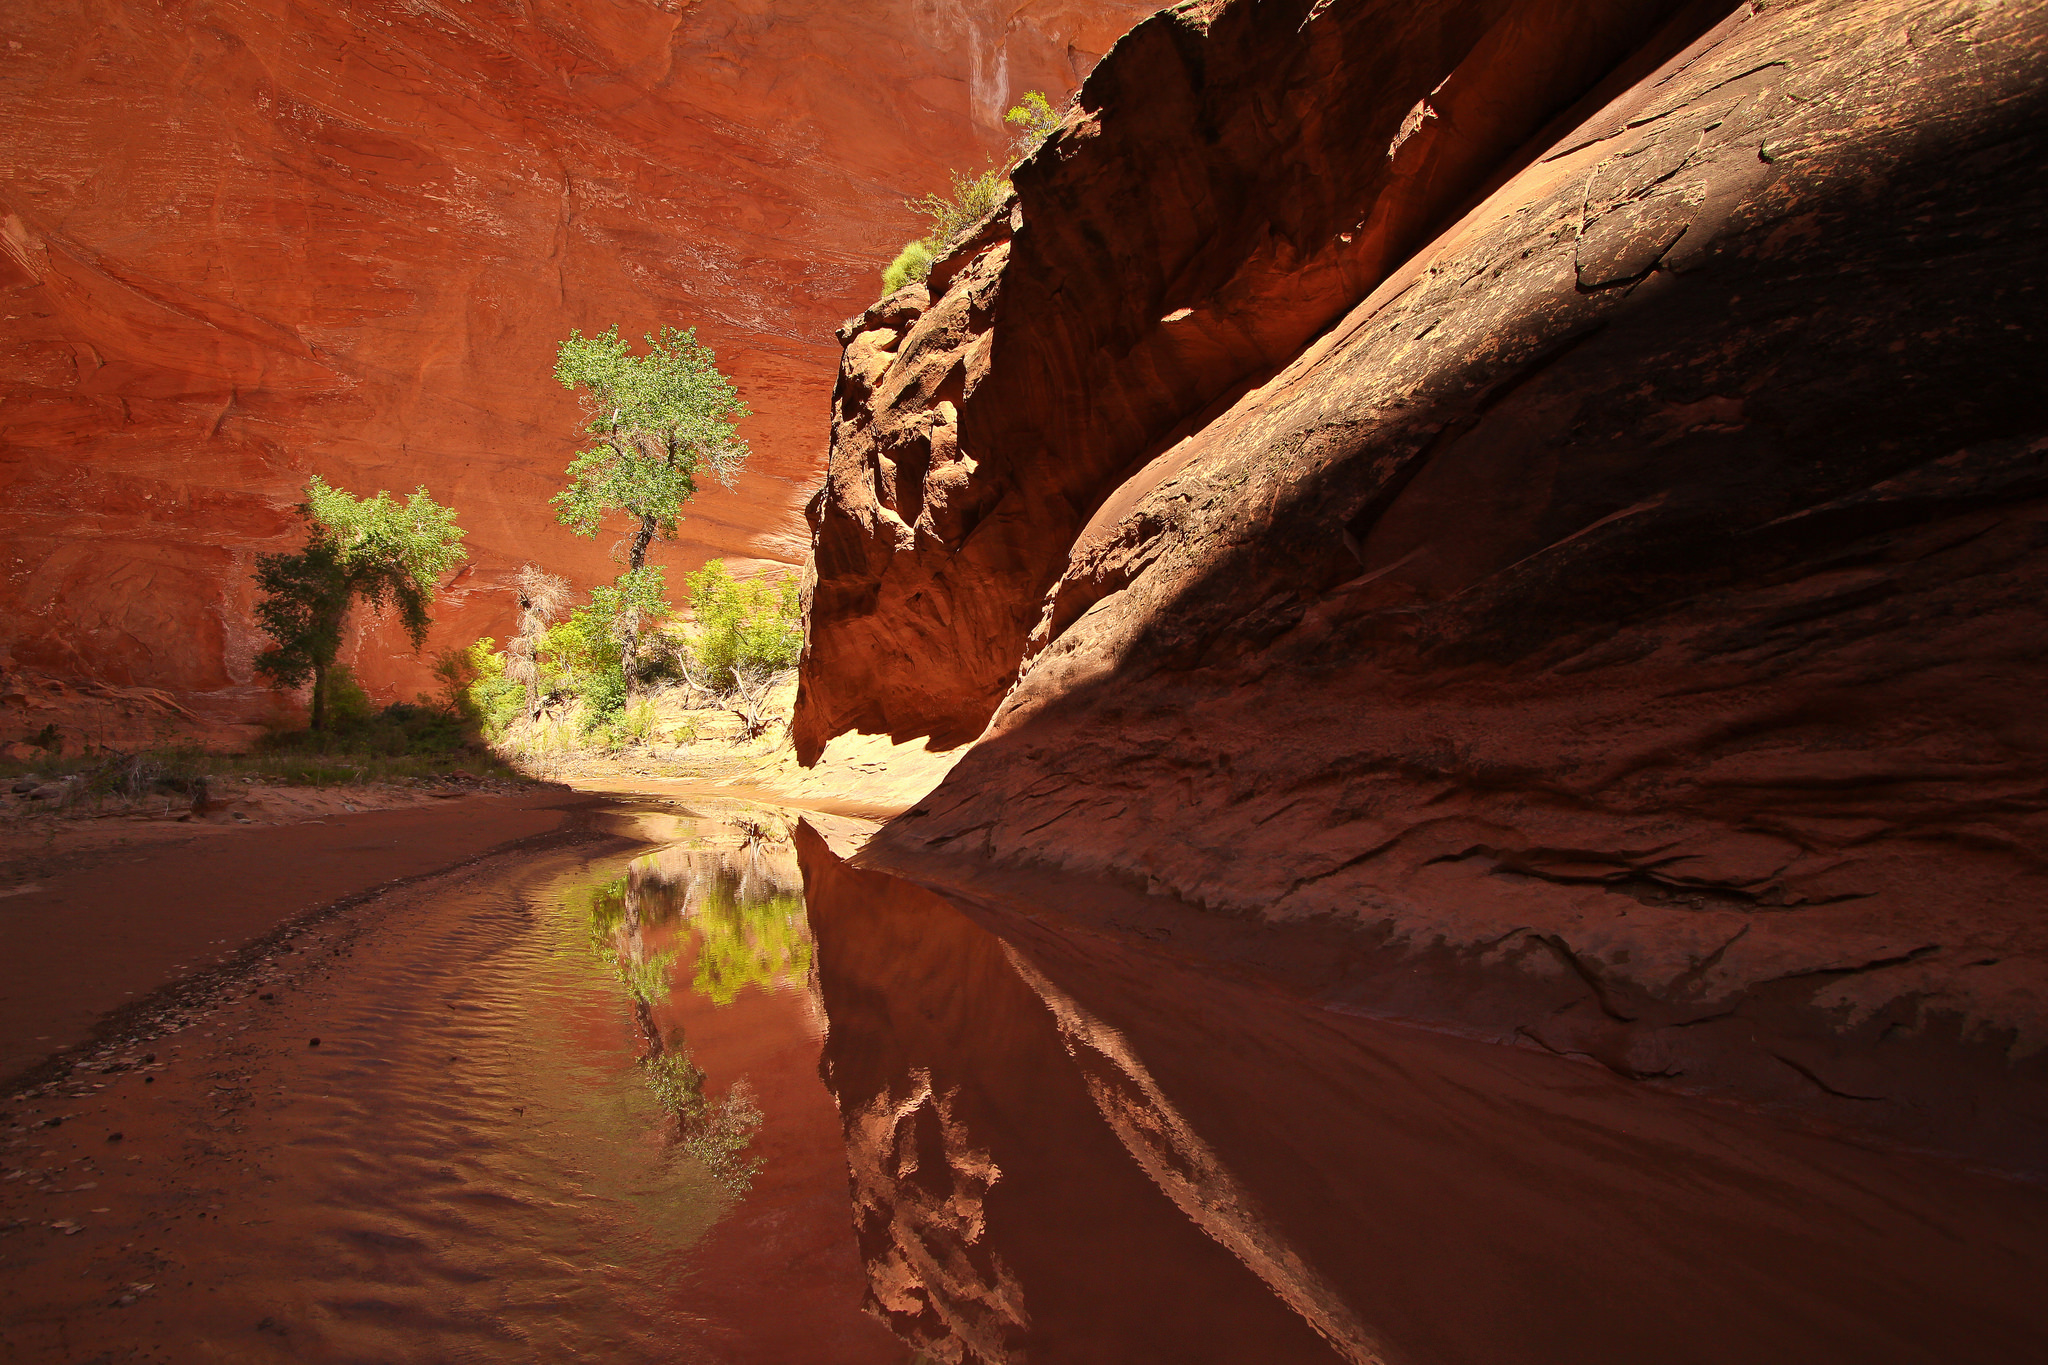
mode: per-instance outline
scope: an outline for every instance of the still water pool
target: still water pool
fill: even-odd
[[[1635,1084],[1578,1061],[1326,1011],[1145,935],[1079,932],[1047,884],[1008,899],[966,901],[847,862],[831,822],[729,801],[615,806],[608,839],[484,862],[305,928],[292,945],[118,1073],[80,1076],[34,1102],[62,1127],[18,1125],[0,1209],[0,1358],[8,1361],[680,1362],[692,1365],[1039,1362],[1049,1365],[1724,1365],[1728,1362],[2034,1362],[2048,1333],[2048,1191]]]

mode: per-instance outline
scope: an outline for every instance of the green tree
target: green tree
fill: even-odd
[[[654,539],[673,537],[684,505],[697,491],[697,473],[706,469],[728,488],[748,455],[747,445],[736,437],[736,424],[750,414],[733,385],[715,366],[715,353],[697,343],[693,330],[666,329],[647,338],[649,353],[635,356],[615,326],[600,336],[585,338],[578,331],[560,345],[555,375],[564,386],[577,392],[590,419],[585,431],[602,438],[567,466],[568,486],[553,498],[560,521],[582,535],[593,536],[606,515],[621,511],[633,521],[627,567],[639,570]]]
[[[747,678],[781,673],[796,666],[802,645],[799,587],[793,575],[774,582],[759,578],[743,583],[733,580],[721,560],[712,560],[687,577],[690,607],[698,631],[690,649],[693,679],[708,692],[725,693]]]
[[[651,542],[674,537],[684,504],[696,494],[698,473],[706,470],[728,488],[749,453],[736,434],[737,423],[749,414],[733,385],[716,367],[714,353],[697,342],[693,331],[668,328],[647,336],[648,353],[636,356],[614,326],[602,335],[586,338],[576,331],[559,348],[555,377],[580,397],[589,420],[585,432],[601,438],[567,466],[568,486],[552,499],[560,521],[583,536],[592,536],[608,514],[623,513],[633,522],[626,550],[629,573],[642,571]],[[631,681],[638,628],[624,642],[624,672]]]
[[[432,621],[426,612],[441,576],[465,556],[452,510],[434,502],[422,485],[402,504],[383,491],[362,500],[313,476],[299,511],[310,521],[306,545],[299,552],[259,555],[256,579],[262,598],[255,609],[258,624],[274,643],[254,660],[256,669],[282,688],[312,683],[311,729],[324,728],[333,669],[350,607],[359,599],[378,609],[393,608],[417,651]]]

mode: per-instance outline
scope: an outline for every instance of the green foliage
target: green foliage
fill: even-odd
[[[581,725],[584,738],[599,738],[606,748],[618,747],[619,739],[615,728],[624,710],[627,692],[622,669],[615,666],[610,670],[592,674],[583,680],[581,691],[584,708]]]
[[[931,244],[921,239],[906,244],[902,251],[883,272],[883,290],[885,295],[892,294],[911,283],[924,281],[928,277],[935,258]]]
[[[546,630],[541,638],[540,657],[552,685],[580,692],[585,681],[595,674],[618,671],[620,664],[620,644],[613,635],[609,618],[592,604],[587,604],[572,611],[568,617]]]
[[[524,711],[524,688],[520,682],[507,676],[507,655],[494,649],[494,637],[483,637],[466,648],[449,649],[437,655],[433,671],[442,684],[448,708],[464,719],[479,726],[487,739],[501,738]]]
[[[1005,121],[1019,126],[1020,130],[1015,139],[1012,160],[1019,163],[1034,154],[1060,125],[1061,117],[1042,91],[1028,91],[1019,104],[1006,111]]]
[[[649,698],[624,707],[615,731],[619,743],[646,743],[652,738],[657,720],[654,704]]]
[[[795,667],[802,647],[800,593],[793,575],[772,583],[761,577],[741,584],[732,579],[721,560],[712,560],[687,577],[691,609],[698,630],[690,649],[695,678],[715,692],[732,688],[741,673],[758,676]]]
[[[1009,181],[999,170],[991,168],[975,175],[965,175],[957,171],[950,172],[951,196],[931,194],[921,200],[905,201],[910,208],[927,216],[932,226],[924,239],[936,257],[940,255],[958,239],[993,212],[1009,189]]]
[[[741,894],[736,878],[708,885],[695,924],[701,936],[691,989],[719,1005],[729,1004],[748,986],[770,991],[788,979],[809,974],[814,946],[807,931],[802,897],[789,893],[749,896]]]
[[[378,757],[438,757],[456,761],[474,749],[470,725],[460,714],[440,706],[398,702],[375,710],[358,688],[337,689],[338,702],[328,726],[324,730],[288,732],[265,737],[259,744],[265,752],[294,752],[308,755]],[[353,682],[344,676],[340,681],[345,685]],[[350,699],[349,690],[361,701]]]
[[[313,475],[307,485],[304,512],[331,535],[344,565],[355,570],[371,566],[384,573],[393,569],[419,588],[426,600],[431,601],[435,583],[467,555],[459,546],[465,534],[455,523],[453,509],[436,504],[422,484],[402,505],[382,489],[371,498],[359,499]]]
[[[607,513],[624,512],[642,524],[632,564],[637,569],[648,538],[673,536],[683,504],[695,494],[697,474],[706,468],[727,487],[747,456],[747,446],[736,437],[736,424],[749,414],[731,382],[716,369],[714,353],[697,342],[693,331],[668,328],[647,336],[648,353],[636,356],[615,327],[589,339],[574,331],[559,347],[555,376],[565,387],[578,392],[589,420],[585,431],[603,438],[568,465],[569,486],[553,498],[561,522],[583,535],[592,536]]]
[[[254,667],[280,687],[293,688],[304,684],[331,665],[341,645],[342,628],[351,595],[349,582],[333,539],[317,526],[310,531],[305,547],[297,553],[258,555],[256,582],[261,597],[254,609],[258,625],[274,643],[256,656]]]
[[[331,689],[328,675],[338,654],[348,611],[358,598],[379,610],[393,606],[415,649],[422,645],[430,622],[427,612],[440,577],[465,556],[452,510],[435,503],[422,486],[401,505],[381,489],[373,498],[359,499],[314,477],[309,480],[301,511],[310,523],[306,545],[296,553],[258,556],[256,618],[274,643],[255,658],[255,669],[283,688],[314,683],[312,728],[323,727]]]
[[[926,280],[933,266],[964,236],[996,210],[1012,187],[1002,169],[992,166],[974,175],[949,170],[950,194],[930,194],[919,200],[905,200],[906,207],[926,216],[931,226],[924,237],[907,244],[882,274],[885,297],[911,283]],[[1013,143],[1012,165],[1034,154],[1060,125],[1061,117],[1042,91],[1029,91],[1005,115],[1006,122],[1020,126]]]
[[[599,586],[591,593],[591,601],[545,631],[537,646],[537,669],[549,690],[571,692],[583,700],[582,734],[610,747],[652,734],[652,710],[632,720],[624,716],[629,689],[625,668],[626,641],[669,615],[664,571],[657,565],[622,574],[613,584]],[[643,676],[661,667],[666,655],[659,649],[647,651],[636,660],[636,672]]]
[[[327,716],[330,727],[345,728],[361,724],[376,715],[375,705],[350,668],[345,665],[335,665],[327,675]]]
[[[648,566],[621,574],[611,585],[602,585],[592,590],[590,608],[606,623],[613,640],[623,642],[628,634],[658,623],[669,613],[664,570],[659,566]]]

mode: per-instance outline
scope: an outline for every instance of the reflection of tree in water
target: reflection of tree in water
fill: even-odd
[[[705,1073],[693,1063],[680,1026],[663,1035],[652,1012],[671,994],[670,973],[679,951],[672,947],[649,953],[646,943],[646,930],[677,919],[687,899],[688,885],[669,882],[634,865],[625,875],[591,889],[586,930],[590,949],[624,987],[647,1049],[640,1061],[643,1077],[660,1105],[676,1126],[676,1141],[704,1164],[714,1177],[738,1194],[746,1192],[761,1163],[745,1155],[763,1119],[745,1077],[738,1078],[715,1102],[704,1097]]]
[[[701,897],[694,922],[701,939],[691,988],[720,1006],[729,1004],[749,985],[772,991],[786,979],[807,977],[811,969],[813,949],[801,895],[746,876],[744,872],[721,868],[700,882]]]

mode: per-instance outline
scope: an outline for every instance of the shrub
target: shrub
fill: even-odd
[[[883,289],[885,295],[894,293],[912,283],[924,281],[928,277],[935,258],[931,243],[921,239],[906,244],[902,251],[883,272]]]
[[[625,708],[626,690],[623,670],[615,664],[612,668],[589,675],[582,680],[581,694],[585,707],[582,719],[582,732],[587,737],[603,737],[608,748],[617,742],[611,730]]]
[[[479,727],[487,739],[495,740],[503,736],[524,711],[525,691],[522,683],[508,676],[506,653],[495,651],[493,637],[484,637],[464,649],[449,649],[437,655],[433,671],[443,685],[447,708]]]
[[[1009,189],[1009,181],[997,170],[992,168],[972,176],[950,171],[952,193],[950,197],[932,194],[919,201],[906,201],[908,206],[928,217],[932,226],[925,239],[936,257],[993,212]]]
[[[349,666],[336,664],[328,671],[326,703],[328,723],[339,729],[365,721],[373,714],[374,705]]]
[[[722,561],[712,560],[686,578],[698,633],[690,645],[691,680],[717,694],[731,691],[743,674],[759,677],[794,668],[802,648],[801,617],[798,583],[791,575],[772,583],[761,577],[742,584],[731,578]]]
[[[970,230],[996,210],[1012,186],[1002,170],[992,166],[973,176],[950,170],[951,195],[931,194],[920,200],[905,200],[906,206],[927,216],[931,228],[925,237],[907,244],[882,274],[885,297],[911,283],[926,280],[933,265]],[[1005,114],[1005,121],[1021,127],[1013,143],[1012,164],[1032,156],[1059,126],[1060,116],[1043,92],[1029,91]]]
[[[1005,121],[1021,128],[1015,139],[1013,161],[1020,162],[1032,156],[1059,127],[1061,116],[1043,92],[1029,90],[1022,98],[1019,104],[1006,111]]]

